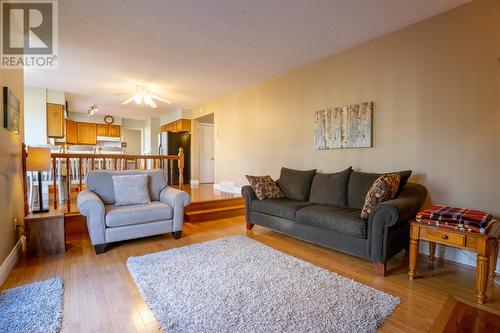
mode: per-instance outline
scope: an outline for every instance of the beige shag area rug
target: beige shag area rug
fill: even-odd
[[[127,266],[146,302],[165,332],[373,332],[389,317],[399,303],[398,298],[280,252],[247,237],[235,236],[128,259]]]

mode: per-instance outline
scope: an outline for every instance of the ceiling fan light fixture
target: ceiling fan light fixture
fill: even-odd
[[[155,101],[155,100],[163,102],[168,104],[172,104],[172,102],[150,93],[149,89],[145,87],[137,86],[136,89],[137,93],[121,103],[123,105],[127,104],[133,101],[140,107],[144,107],[157,108],[158,106]]]
[[[95,104],[91,106],[90,106],[88,110],[88,116],[91,116],[94,115],[97,111],[98,113],[98,109],[96,104]]]

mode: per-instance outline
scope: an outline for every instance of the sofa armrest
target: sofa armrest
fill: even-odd
[[[405,224],[414,217],[422,205],[426,197],[426,190],[422,185],[414,183],[408,183],[396,198],[382,203],[375,207],[369,217],[368,222],[368,231],[371,238],[371,255],[372,261],[381,262],[386,259],[387,249],[390,245],[387,240],[388,229],[392,227],[396,227],[400,224]]]
[[[171,231],[181,231],[182,229],[184,217],[184,207],[190,204],[191,200],[190,196],[187,192],[170,187],[165,187],[160,193],[160,201],[169,205],[173,208],[174,215],[173,230]]]
[[[77,207],[79,212],[86,217],[88,231],[93,245],[104,244],[106,243],[105,236],[105,209],[104,204],[100,198],[94,193],[89,190],[84,190],[79,193],[77,199]]]
[[[241,190],[241,194],[245,201],[245,212],[246,222],[252,223],[251,222],[251,218],[250,213],[252,205],[252,201],[257,200],[259,200],[258,199],[253,189],[250,185],[244,185]]]

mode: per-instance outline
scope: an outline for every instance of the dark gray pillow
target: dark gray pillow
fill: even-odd
[[[350,167],[340,172],[325,174],[317,173],[314,177],[311,187],[309,201],[318,204],[325,204],[341,206],[347,206],[347,193],[349,178],[352,171],[352,167]]]
[[[290,199],[302,201],[308,201],[312,181],[316,173],[316,169],[304,171],[290,169],[283,167],[281,171],[279,182],[279,186],[285,195],[285,197]]]
[[[375,180],[382,175],[396,173],[400,174],[400,184],[398,189],[398,193],[403,189],[407,182],[412,172],[411,170],[404,170],[406,171],[383,173],[369,173],[359,172],[353,171],[349,179],[348,188],[348,206],[352,208],[362,209],[368,192]]]

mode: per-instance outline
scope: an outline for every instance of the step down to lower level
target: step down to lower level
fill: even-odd
[[[240,197],[234,198],[219,200],[215,200],[193,203],[186,207],[184,216],[186,222],[200,222],[243,215],[244,215],[245,209],[244,200]]]

